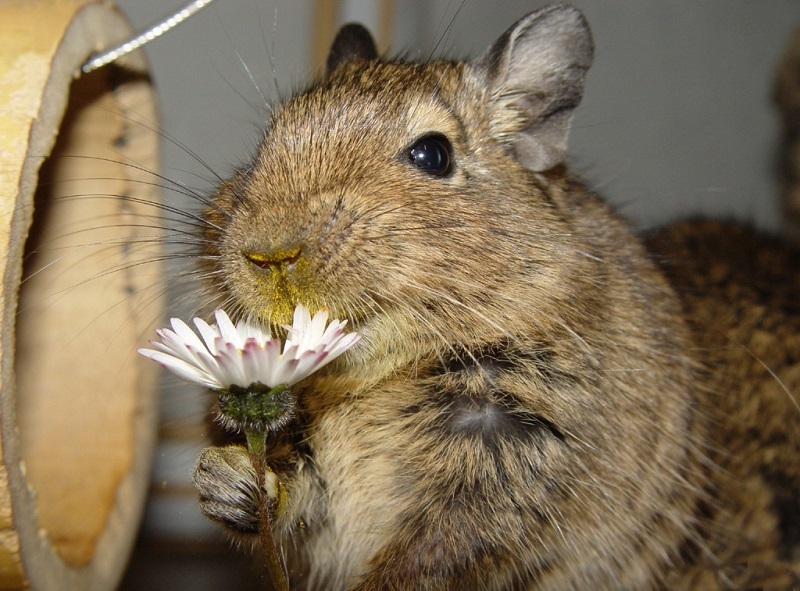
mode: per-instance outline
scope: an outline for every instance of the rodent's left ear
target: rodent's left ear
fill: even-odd
[[[352,23],[343,26],[339,31],[330,50],[327,61],[327,73],[329,74],[339,66],[344,63],[359,60],[372,60],[377,58],[377,50],[373,39],[369,31],[363,25]]]
[[[491,134],[510,146],[517,160],[530,170],[543,172],[559,164],[566,158],[567,142],[573,111],[582,98],[585,76],[593,58],[593,42],[587,22],[579,10],[568,5],[555,5],[545,7],[521,19],[500,37],[478,61],[473,63],[473,68],[488,89]]]

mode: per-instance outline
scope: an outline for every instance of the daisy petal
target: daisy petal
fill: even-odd
[[[144,356],[160,364],[180,377],[185,379],[213,389],[219,389],[223,387],[220,383],[216,381],[210,376],[199,370],[198,368],[183,360],[162,352],[146,349],[139,349],[138,352]]]
[[[222,337],[216,327],[212,327],[201,318],[195,318],[194,323],[202,336],[209,351],[213,355],[216,351],[216,340]]]
[[[212,325],[199,318],[193,319],[197,332],[193,331],[184,321],[175,318],[171,320],[171,328],[160,329],[156,331],[161,341],[151,343],[154,349],[139,349],[141,354],[157,362],[183,378],[214,389],[221,389],[236,385],[245,388],[257,382],[271,388],[282,385],[291,386],[332,361],[358,342],[360,336],[356,333],[344,333],[346,322],[334,319],[328,324],[328,311],[320,310],[312,317],[307,308],[299,304],[294,312],[293,325],[286,327],[288,336],[285,343],[271,336],[268,328],[242,321],[235,325],[222,309],[215,312],[216,324]]]
[[[236,328],[226,313],[222,309],[215,311],[215,316],[220,333],[223,340],[234,345],[238,348],[242,345],[242,340]]]
[[[183,343],[186,346],[195,350],[206,348],[193,330],[185,323],[181,320],[176,318],[171,318],[171,324],[176,335]]]

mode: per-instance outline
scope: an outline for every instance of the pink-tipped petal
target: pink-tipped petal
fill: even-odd
[[[247,386],[252,382],[246,374],[245,376],[242,359],[242,352],[237,346],[227,341],[223,346],[219,348],[216,358],[219,364],[219,376],[222,382],[229,385],[236,385]]]
[[[361,336],[357,333],[349,333],[344,335],[329,347],[328,352],[332,359],[336,358],[351,348],[360,340]]]
[[[162,352],[146,349],[139,349],[138,352],[144,356],[160,364],[180,377],[187,380],[210,388],[217,389],[224,387],[206,374],[200,371],[194,366],[183,360]]]
[[[319,352],[315,351],[307,350],[298,357],[296,365],[294,369],[294,383],[298,382],[307,377],[312,373],[327,364],[327,354],[324,350]]]
[[[272,339],[271,334],[268,329],[242,321],[236,324],[237,331],[243,340],[252,339],[256,340],[261,345]]]
[[[347,321],[332,320],[330,324],[325,330],[320,339],[323,342],[330,342],[338,338],[342,334],[344,333],[344,328]]]
[[[285,358],[280,361],[282,362],[275,365],[271,368],[269,386],[274,387],[280,385],[284,385],[291,386],[299,381],[296,376],[296,368],[299,362],[298,359],[292,358]]]
[[[199,335],[180,319],[171,319],[172,330],[166,328],[156,331],[162,342],[152,342],[154,349],[140,349],[143,355],[156,361],[183,378],[216,389],[237,385],[244,387],[256,382],[272,387],[283,385],[291,386],[327,364],[353,346],[361,338],[356,333],[344,333],[346,321],[332,320],[328,325],[328,311],[322,310],[312,316],[304,306],[300,305],[295,309],[293,326],[287,328],[288,337],[284,343],[273,337],[265,327],[241,321],[234,325],[229,316],[222,310],[215,311],[217,325],[211,325],[199,318],[193,319]]]
[[[228,316],[223,310],[220,309],[215,312],[215,316],[220,333],[222,337],[226,342],[234,344],[237,348],[242,346],[242,342],[241,337],[237,331],[236,328]]]
[[[328,311],[323,309],[317,312],[312,319],[308,332],[307,339],[307,348],[311,348],[310,344],[316,343],[321,341],[324,333],[328,317]]]
[[[181,339],[179,335],[173,331],[168,329],[163,329],[157,332],[162,339],[162,341],[164,348],[173,355],[186,361],[192,364],[195,360],[195,357],[191,350],[186,346],[185,341]]]
[[[198,349],[206,348],[205,346],[194,331],[185,323],[181,320],[176,318],[171,318],[171,324],[175,333],[180,340],[182,340],[185,345],[191,348]]]
[[[216,352],[216,344],[218,339],[221,339],[221,335],[216,327],[211,326],[204,320],[198,317],[194,318],[194,323],[199,331],[204,341],[207,348],[212,355]]]

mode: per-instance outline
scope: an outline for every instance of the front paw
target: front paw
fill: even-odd
[[[201,512],[207,517],[239,533],[250,534],[258,534],[260,510],[260,495],[267,494],[267,505],[276,510],[281,503],[277,502],[283,495],[281,484],[273,472],[269,471],[265,474],[263,493],[259,487],[258,476],[246,449],[239,446],[205,448],[201,454],[194,475],[194,483],[199,495]]]

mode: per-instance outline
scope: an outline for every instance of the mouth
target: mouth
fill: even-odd
[[[297,290],[280,284],[271,286],[269,290],[259,290],[257,297],[237,297],[240,312],[237,316],[259,321],[270,327],[272,331],[282,331],[285,326],[292,324],[294,313],[297,306],[302,305],[313,314],[325,309],[331,318],[347,321],[349,328],[353,330],[370,325],[376,320],[379,314],[374,307],[367,305],[354,305],[339,298],[331,298],[318,295],[313,290]]]
[[[389,302],[376,300],[370,289],[363,289],[363,279],[344,269],[328,265],[320,265],[311,248],[301,243],[289,244],[280,248],[255,248],[249,247],[233,249],[221,261],[220,276],[223,280],[219,287],[224,301],[228,301],[231,313],[240,318],[260,322],[278,331],[291,324],[296,306],[302,305],[312,312],[327,310],[331,318],[346,320],[351,328],[366,326],[388,309]]]

